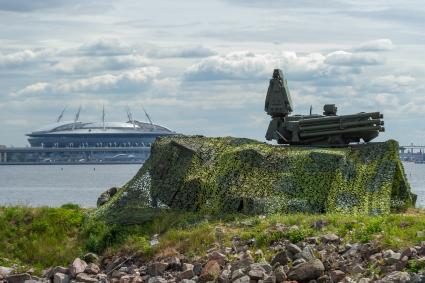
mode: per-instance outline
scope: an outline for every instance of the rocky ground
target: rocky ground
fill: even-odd
[[[394,282],[425,282],[425,273],[421,273],[425,265],[425,241],[420,245],[396,251],[379,249],[379,242],[372,242],[364,244],[356,243],[351,244],[345,243],[335,234],[327,234],[317,237],[310,237],[301,242],[295,243],[285,239],[278,240],[266,251],[254,249],[256,238],[244,242],[235,236],[232,246],[220,246],[219,242],[205,254],[201,256],[193,256],[189,258],[173,249],[164,250],[156,256],[154,260],[144,261],[140,254],[107,256],[101,257],[90,253],[81,258],[77,258],[67,267],[58,266],[45,270],[40,277],[33,275],[33,269],[23,273],[16,273],[13,268],[0,267],[0,282],[19,283],[53,282],[58,283],[78,282],[93,283],[97,282],[128,283],[144,282],[151,283],[162,283],[181,282],[185,283],[206,282],[226,282],[243,283],[266,282],[270,283],[281,282]],[[161,239],[156,237],[151,240],[151,245],[156,246]],[[282,229],[298,229],[296,226],[282,227]],[[265,258],[266,252],[271,256],[269,262]],[[220,234],[221,227],[217,227],[217,234]],[[320,222],[314,224],[321,226]]]

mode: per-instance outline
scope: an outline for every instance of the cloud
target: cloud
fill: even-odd
[[[96,1],[72,0],[12,0],[14,1],[6,0],[0,0],[0,10],[6,11],[19,12],[31,12],[44,9],[70,8],[77,9],[75,10],[81,11],[94,10],[91,8],[96,7],[96,11],[103,11],[103,10],[111,7],[109,2],[109,0]]]
[[[14,53],[4,54],[0,53],[0,67],[5,68],[13,68],[25,66],[37,62],[42,56],[42,52],[35,52],[31,50],[22,50],[24,51],[12,52]]]
[[[116,74],[104,74],[87,78],[53,84],[44,82],[40,82],[26,86],[26,87],[16,93],[12,93],[13,96],[24,95],[57,94],[89,93],[106,93],[115,91],[118,92],[133,92],[142,90],[150,87],[158,76],[160,72],[159,67],[144,67]]]
[[[189,46],[167,47],[157,48],[149,50],[147,53],[148,56],[154,58],[171,58],[175,57],[180,58],[198,58],[211,56],[217,54],[216,52],[208,48],[199,45],[197,46]]]
[[[53,65],[53,69],[61,73],[75,73],[79,74],[99,71],[112,70],[119,70],[132,68],[146,66],[150,64],[150,61],[143,56],[139,54],[131,54],[129,55],[107,56],[103,57],[99,56],[91,57],[78,57],[64,58],[60,59],[57,63]]]
[[[355,66],[378,65],[384,63],[384,59],[375,54],[367,53],[354,53],[343,51],[336,51],[327,55],[325,62],[330,65],[351,66]]]
[[[360,51],[367,52],[374,51],[372,52],[383,51],[388,51],[393,50],[395,46],[394,46],[393,42],[389,39],[376,39],[378,40],[373,40],[365,42],[353,48],[354,51]]]
[[[223,80],[250,80],[263,79],[269,77],[272,70],[276,68],[283,68],[290,78],[294,80],[309,80],[315,78],[327,78],[326,82],[330,82],[335,77],[350,74],[357,74],[361,72],[361,67],[375,65],[383,64],[384,59],[373,53],[354,53],[343,51],[336,51],[325,55],[318,53],[310,53],[303,55],[299,55],[294,52],[268,53],[256,53],[243,51],[241,52],[234,52],[223,55],[219,55],[206,58],[195,64],[187,68],[184,74],[185,80],[190,81]]]
[[[79,47],[78,51],[80,55],[91,56],[109,56],[126,55],[133,52],[133,50],[131,46],[123,41],[115,38],[101,38],[96,40],[86,43]]]

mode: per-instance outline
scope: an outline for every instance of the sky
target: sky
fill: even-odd
[[[72,121],[78,106],[82,106],[80,121],[100,121],[104,104],[108,121],[127,121],[126,106],[130,108],[135,119],[145,121],[143,107],[147,110],[155,123],[165,126],[179,133],[212,136],[232,136],[252,138],[263,141],[270,118],[264,111],[264,101],[269,81],[275,68],[281,68],[288,82],[296,114],[307,114],[311,104],[315,113],[321,113],[323,104],[337,104],[340,114],[375,111],[384,113],[386,132],[380,135],[379,140],[396,139],[402,144],[424,144],[425,124],[425,6],[422,1],[398,0],[389,1],[333,0],[326,1],[304,0],[160,0],[154,1],[106,0],[0,0],[0,145],[27,146],[25,134],[54,121],[65,106],[64,119]]]

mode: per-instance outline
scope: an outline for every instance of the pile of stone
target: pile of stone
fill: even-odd
[[[208,250],[207,254],[190,259],[174,250],[168,251],[166,256],[157,257],[155,260],[146,262],[139,256],[134,255],[128,256],[119,255],[100,258],[93,254],[88,254],[81,259],[77,258],[67,267],[56,266],[45,271],[43,277],[39,278],[27,273],[13,274],[12,270],[0,268],[0,282],[19,283],[53,282],[58,283],[72,283],[76,282],[93,283],[97,282],[126,283],[172,283],[177,282],[188,283],[205,282],[236,283],[252,283],[307,282],[311,283],[354,282],[366,283],[371,282],[393,282],[397,283],[408,282],[416,283],[425,282],[425,274],[417,271],[425,267],[425,243],[398,251],[380,249],[378,243],[372,242],[364,244],[358,243],[351,244],[345,243],[336,234],[326,234],[319,237],[311,237],[297,243],[284,239],[275,242],[265,251],[255,249],[256,239],[245,240],[235,237],[232,246],[226,247],[218,243]],[[265,258],[265,253],[272,254],[268,262]],[[416,274],[412,265],[413,261],[416,268]],[[295,225],[289,229],[298,229]]]

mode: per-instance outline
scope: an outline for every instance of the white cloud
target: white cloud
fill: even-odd
[[[371,53],[352,53],[344,51],[336,51],[325,55],[318,53],[310,53],[303,55],[299,55],[294,52],[268,53],[256,53],[243,51],[209,57],[187,68],[184,75],[185,79],[189,81],[220,80],[246,80],[263,79],[269,77],[271,71],[275,68],[283,68],[285,72],[294,80],[308,80],[321,77],[327,78],[326,82],[329,83],[333,77],[362,72],[360,67],[372,65],[383,64],[383,59],[375,54]]]
[[[330,65],[349,66],[355,66],[376,65],[383,64],[384,59],[376,54],[370,53],[354,53],[343,51],[336,51],[327,55],[325,62]]]
[[[365,42],[353,48],[353,50],[358,51],[368,52],[371,51],[386,51],[393,50],[395,47],[393,43],[390,39],[376,39],[378,40],[373,40]]]
[[[31,63],[38,62],[38,58],[39,59],[41,54],[35,52],[31,50],[22,50],[24,51],[12,52],[14,53],[4,54],[0,53],[0,67],[6,68],[15,67],[19,67],[31,64]]]
[[[163,47],[157,47],[150,50],[146,53],[149,57],[158,58],[171,58],[175,57],[180,58],[198,58],[211,56],[217,53],[209,48],[204,47],[200,45],[195,46],[191,46]]]
[[[78,50],[81,55],[92,56],[107,56],[124,55],[134,52],[133,48],[125,42],[116,38],[102,38],[86,43],[80,46]]]
[[[51,93],[56,94],[90,93],[105,93],[113,91],[122,92],[132,92],[142,90],[150,87],[158,76],[160,72],[159,67],[144,67],[116,74],[105,74],[82,79],[79,79],[71,81],[52,84],[41,82],[29,85],[17,92],[11,95],[24,95],[47,94]]]
[[[53,65],[53,69],[59,72],[68,73],[74,73],[81,74],[98,71],[113,70],[127,69],[136,67],[140,67],[148,65],[151,62],[143,56],[139,54],[132,54],[128,55],[108,56],[82,57],[60,58],[58,62]]]

